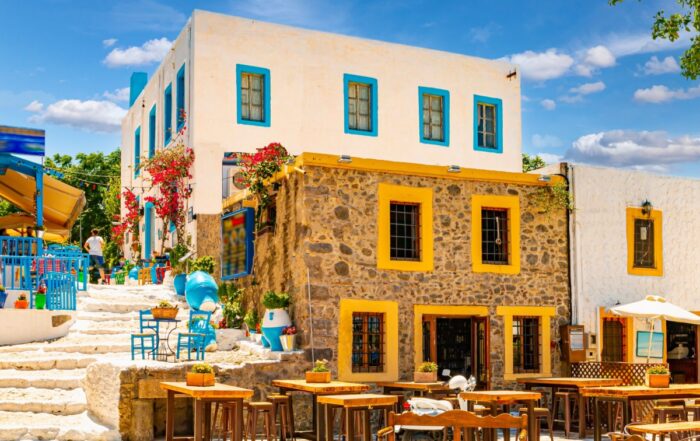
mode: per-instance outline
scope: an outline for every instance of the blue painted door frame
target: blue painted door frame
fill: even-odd
[[[146,259],[150,259],[152,254],[153,237],[154,227],[153,223],[154,219],[154,205],[150,202],[145,203],[145,219],[144,234],[145,238],[144,251],[143,257]]]

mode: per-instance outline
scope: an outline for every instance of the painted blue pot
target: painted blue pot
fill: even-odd
[[[185,294],[186,287],[187,275],[183,273],[179,274],[174,277],[174,287],[177,295],[182,296],[186,295]]]
[[[0,294],[0,308],[4,308],[4,306],[8,296],[6,292],[5,291],[1,291]]]
[[[273,351],[284,351],[279,337],[282,335],[283,331],[286,327],[291,326],[291,321],[286,310],[282,309],[274,309],[270,310],[266,310],[264,316],[262,324],[262,342],[264,347],[268,347]]]
[[[128,277],[133,280],[138,280],[138,276],[140,268],[141,267],[137,266],[131,269],[128,274]]]

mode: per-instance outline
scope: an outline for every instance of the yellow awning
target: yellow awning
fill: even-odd
[[[20,236],[26,233],[26,227],[35,227],[36,223],[34,216],[22,213],[16,213],[0,217],[0,229],[5,229],[8,236]],[[52,222],[47,221],[44,226],[45,228],[44,241],[63,243],[70,237],[70,229],[62,227]]]
[[[86,203],[84,192],[45,174],[43,178],[44,193],[43,204],[44,221],[69,230],[77,219]],[[27,213],[36,213],[35,198],[36,185],[35,178],[8,168],[3,175],[0,175],[0,196]]]

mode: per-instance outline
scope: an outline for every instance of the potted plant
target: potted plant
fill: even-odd
[[[177,243],[170,252],[171,274],[174,278],[173,279],[174,288],[177,295],[184,296],[187,278],[186,269],[187,262],[180,262],[179,260],[187,254],[189,250],[186,245],[182,243]]]
[[[46,296],[47,288],[44,280],[42,280],[37,288],[34,298],[35,298],[34,304],[36,309],[41,310],[45,309],[46,301]]]
[[[244,321],[245,312],[241,301],[244,290],[232,283],[223,283],[219,285],[219,297],[222,307],[222,319],[218,324],[216,335],[218,350],[232,350],[237,341],[245,337],[245,332],[242,328]]]
[[[254,307],[245,314],[244,318],[244,322],[247,328],[249,336],[251,340],[257,343],[261,342],[262,335],[260,332],[259,320],[259,316],[256,308]]]
[[[215,384],[215,377],[213,367],[207,363],[195,363],[186,375],[186,384],[189,386],[203,387],[212,386]]]
[[[178,312],[178,306],[174,305],[169,302],[164,300],[159,303],[158,306],[151,309],[151,313],[155,319],[173,319],[177,316]]]
[[[14,304],[15,309],[27,309],[29,305],[28,306],[28,302],[26,294],[22,293],[18,297]]]
[[[331,382],[331,373],[327,365],[328,361],[324,359],[320,359],[315,361],[314,366],[311,371],[305,371],[305,378],[307,383],[327,383]]]
[[[43,226],[35,226],[34,229],[36,233],[36,237],[42,240],[45,234],[45,227]]]
[[[277,293],[273,291],[269,291],[264,294],[263,301],[263,305],[266,309],[264,314],[262,323],[263,347],[270,347],[272,351],[283,351],[279,336],[281,336],[284,329],[292,324],[286,309],[290,303],[290,298],[288,294],[284,293]]]
[[[653,388],[668,388],[670,383],[670,372],[668,368],[662,365],[658,365],[649,368],[646,372],[646,386]]]
[[[7,294],[3,285],[0,284],[0,309],[3,308],[7,299]]]
[[[427,361],[420,364],[414,373],[414,382],[419,383],[426,383],[437,382],[437,375],[438,367],[436,363]]]
[[[288,352],[295,350],[295,339],[297,332],[297,328],[293,325],[286,327],[283,331],[281,337],[280,335],[280,340],[283,350]]]

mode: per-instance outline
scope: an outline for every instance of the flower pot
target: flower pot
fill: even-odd
[[[8,296],[6,292],[4,291],[0,291],[0,308],[4,308],[4,306]]]
[[[27,309],[29,304],[28,300],[16,300],[14,304],[15,309]]]
[[[295,349],[295,335],[282,335],[278,338],[280,338],[280,342],[282,346],[283,350],[287,352],[296,350]]]
[[[264,314],[262,325],[263,342],[263,346],[268,347],[273,351],[282,351],[283,349],[279,338],[282,334],[284,329],[292,324],[286,309],[277,308],[279,309],[266,310]]]
[[[251,340],[258,344],[262,343],[262,334],[251,330],[250,335]]]
[[[419,383],[428,383],[437,382],[437,372],[414,372],[414,382]]]
[[[331,372],[319,372],[305,371],[305,378],[307,383],[331,383]]]
[[[670,374],[646,374],[646,386],[653,388],[669,388],[670,380]]]
[[[216,329],[216,341],[218,350],[225,351],[229,351],[233,349],[237,341],[242,340],[245,336],[245,331],[241,329],[233,329],[226,328],[222,329]]]
[[[187,372],[186,377],[186,384],[189,386],[205,387],[209,386],[213,386],[215,383],[215,377],[214,373],[199,373]]]
[[[35,309],[42,310],[45,308],[46,302],[46,294],[38,293],[35,296],[34,305],[35,303]]]
[[[187,275],[183,273],[182,273],[175,276],[173,281],[175,290],[177,295],[182,296],[186,295],[185,294],[185,289],[186,285]]]
[[[178,313],[178,307],[170,308],[166,308],[156,307],[151,309],[152,316],[156,319],[175,319]]]

